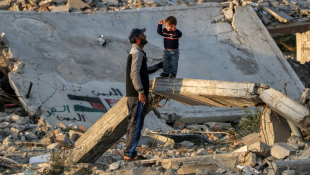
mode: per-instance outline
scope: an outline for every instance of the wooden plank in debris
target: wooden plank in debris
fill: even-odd
[[[105,152],[125,134],[128,123],[126,116],[128,115],[127,102],[127,97],[124,97],[120,100],[104,115],[94,124],[77,140],[75,144],[75,148],[68,158],[66,160],[65,164],[82,163],[80,162],[87,163],[95,163],[102,155]],[[152,105],[149,105],[148,113],[152,109]]]

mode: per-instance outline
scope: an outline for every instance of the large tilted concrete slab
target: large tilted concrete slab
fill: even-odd
[[[230,107],[237,107],[260,106],[264,104],[268,106],[273,110],[291,122],[310,134],[310,113],[308,108],[279,91],[273,88],[263,84],[259,84],[248,82],[230,82],[211,80],[185,79],[156,78],[153,82],[152,89],[152,93],[166,97],[187,105],[200,105],[207,106]]]
[[[282,90],[284,82],[288,84],[287,90],[290,97],[294,99],[300,98],[303,88],[302,84],[251,7],[236,7],[233,22],[213,23],[214,18],[221,13],[222,7],[215,3],[195,5],[191,7],[185,6],[153,8],[145,8],[138,10],[111,12],[99,12],[87,15],[71,13],[44,13],[0,11],[0,32],[5,32],[9,45],[9,64],[14,65],[18,61],[25,64],[21,72],[10,72],[10,79],[11,84],[23,105],[31,115],[39,115],[55,126],[58,120],[67,125],[71,123],[88,128],[92,125],[114,105],[125,93],[125,68],[127,55],[131,47],[127,37],[132,28],[147,28],[146,34],[149,42],[145,47],[149,64],[157,63],[163,56],[163,38],[156,33],[157,21],[173,14],[178,20],[178,27],[183,33],[180,43],[180,56],[178,77],[240,82],[251,81],[267,84],[278,90]],[[202,122],[218,120],[232,120],[232,116],[238,117],[243,114],[243,110],[238,108],[198,107],[187,106],[174,102],[170,102],[159,111],[166,114],[175,113],[182,117],[183,122]],[[98,44],[97,37],[102,34],[111,41],[104,47]],[[25,98],[30,82],[34,83],[29,98]],[[160,71],[152,75],[151,79],[158,76]]]

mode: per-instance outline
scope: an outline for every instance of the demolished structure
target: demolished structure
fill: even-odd
[[[179,20],[178,27],[185,29],[185,34],[180,41],[180,60],[178,77],[185,79],[168,79],[156,78],[153,82],[152,92],[155,96],[153,102],[160,101],[159,96],[175,100],[158,109],[160,116],[176,113],[182,123],[202,123],[219,120],[225,121],[238,119],[243,113],[242,107],[264,105],[261,140],[254,140],[260,146],[264,144],[268,146],[278,142],[286,142],[290,135],[288,125],[296,125],[308,133],[309,109],[296,101],[301,97],[304,87],[294,71],[290,66],[262,23],[250,6],[236,6],[234,15],[232,8],[224,8],[216,3],[209,3],[186,7],[165,7],[116,12],[103,12],[88,15],[78,14],[50,13],[0,12],[0,31],[4,32],[1,50],[5,63],[10,70],[10,82],[23,106],[31,116],[38,116],[44,119],[54,127],[59,126],[65,128],[70,125],[83,126],[85,133],[71,132],[69,143],[75,142],[75,148],[67,153],[66,163],[106,161],[104,155],[124,135],[127,122],[126,117],[127,113],[125,91],[125,62],[130,46],[127,36],[129,30],[136,27],[147,27],[146,33],[149,43],[145,48],[150,64],[160,61],[163,51],[161,38],[156,36],[156,24],[158,20],[172,14]],[[167,172],[176,170],[181,174],[189,174],[197,169],[210,169],[225,173],[221,168],[234,169],[239,164],[253,167],[257,165],[265,166],[276,159],[267,159],[259,163],[255,153],[237,153],[219,154],[226,149],[216,150],[215,155],[189,154],[192,158],[184,157],[173,157],[162,160],[147,160],[144,164],[156,164]],[[279,143],[271,150],[273,156],[277,156],[278,160],[294,155],[297,151],[287,148],[287,144]],[[274,174],[285,172],[286,162],[273,162]],[[55,139],[66,143],[66,135],[57,130]],[[117,161],[110,165],[110,171],[120,168],[121,161]],[[309,160],[302,162],[293,160],[297,165],[296,173],[303,172],[303,169],[297,170],[299,166],[303,166]],[[286,155],[277,155],[273,150],[282,148]],[[102,35],[104,42],[99,44],[98,37]],[[281,127],[288,128],[285,132],[278,132]],[[44,139],[51,141],[52,136],[47,135]],[[139,174],[135,169],[131,169],[132,174]],[[159,72],[151,77],[157,77]],[[278,90],[284,91],[287,96]],[[273,122],[279,119],[279,123]],[[242,168],[245,172],[247,167]]]

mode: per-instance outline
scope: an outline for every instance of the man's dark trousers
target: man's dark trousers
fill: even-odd
[[[146,116],[148,105],[148,100],[146,100],[146,104],[144,105],[140,102],[138,97],[128,97],[127,103],[128,109],[128,117],[127,115],[128,121],[128,125],[126,135],[126,148],[124,153],[131,158],[133,158],[138,154],[135,150],[140,138],[142,127],[143,129],[145,114]]]

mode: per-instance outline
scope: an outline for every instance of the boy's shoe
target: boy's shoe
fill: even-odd
[[[169,77],[169,74],[161,73],[160,76],[163,77]]]
[[[170,78],[176,78],[176,74],[172,74],[174,73],[170,74]]]

